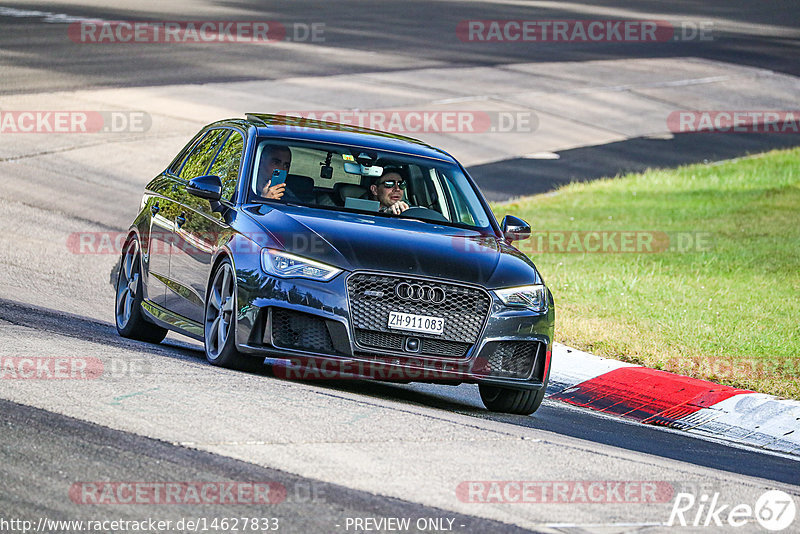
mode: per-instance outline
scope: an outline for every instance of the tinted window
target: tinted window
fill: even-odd
[[[219,152],[208,174],[216,175],[220,177],[222,181],[222,198],[225,200],[231,200],[236,189],[237,181],[243,149],[243,137],[239,132],[233,131]]]
[[[185,162],[179,174],[180,177],[187,180],[203,175],[213,159],[217,151],[228,133],[228,130],[219,129],[210,131],[193,150]]]
[[[334,145],[261,139],[257,143],[252,167],[246,171],[250,178],[249,199],[258,202],[276,200],[267,197],[264,188],[276,169],[285,172],[284,196],[278,201],[335,210],[369,212],[379,216],[391,216],[386,210],[394,203],[402,202],[409,211],[400,215],[428,222],[476,228],[491,228],[491,215],[483,206],[476,190],[458,166],[450,162],[394,152],[369,149],[356,146]]]
[[[191,153],[191,147],[195,146],[197,140],[203,137],[203,135],[198,134],[185,146],[170,166],[168,170],[173,174],[177,175],[188,157]]]

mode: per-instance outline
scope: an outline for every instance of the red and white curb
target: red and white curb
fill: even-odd
[[[704,436],[727,440],[746,445],[800,456],[800,402],[767,395],[600,357],[555,343],[553,350],[550,380],[547,390],[548,398],[648,424],[664,426]]]

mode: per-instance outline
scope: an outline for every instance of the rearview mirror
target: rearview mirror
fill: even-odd
[[[355,158],[358,163],[365,167],[369,167],[375,164],[377,157],[377,153],[373,152],[360,152]]]
[[[377,166],[369,166],[369,167],[359,164],[351,162],[344,162],[344,168],[345,172],[349,174],[354,174],[362,176],[377,177],[381,176],[383,172],[383,167]]]
[[[529,238],[531,231],[531,226],[525,221],[517,217],[509,215],[506,215],[502,221],[502,230],[505,238],[510,242],[522,240]]]
[[[186,191],[195,196],[213,201],[218,201],[221,199],[222,191],[222,185],[220,176],[210,175],[205,175],[191,179],[186,186]]]

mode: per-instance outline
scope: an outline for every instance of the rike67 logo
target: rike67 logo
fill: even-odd
[[[761,495],[756,501],[754,507],[746,503],[735,504],[724,502],[716,491],[713,495],[703,494],[697,499],[693,493],[677,493],[667,525],[671,526],[716,527],[740,527],[756,521],[760,526],[770,531],[782,531],[793,524],[796,514],[796,505],[792,496],[780,490],[770,490]]]

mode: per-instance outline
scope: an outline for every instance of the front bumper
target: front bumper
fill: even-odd
[[[277,279],[265,276],[252,283],[253,277],[238,276],[238,294],[237,347],[243,353],[266,358],[286,378],[309,379],[337,379],[360,378],[403,382],[480,383],[524,389],[539,389],[546,385],[549,373],[554,317],[552,302],[547,312],[539,314],[528,310],[508,307],[483,288],[458,282],[413,277],[413,281],[462,287],[485,295],[485,316],[470,321],[477,326],[471,333],[445,333],[461,343],[451,342],[412,332],[365,330],[356,327],[364,325],[364,308],[355,307],[351,299],[353,288],[347,284],[355,276],[381,276],[412,279],[391,273],[343,273],[329,283],[302,279]],[[379,328],[390,306],[370,308],[370,328]],[[407,338],[416,338],[421,348],[410,351]],[[469,322],[463,315],[451,317],[450,322]]]

